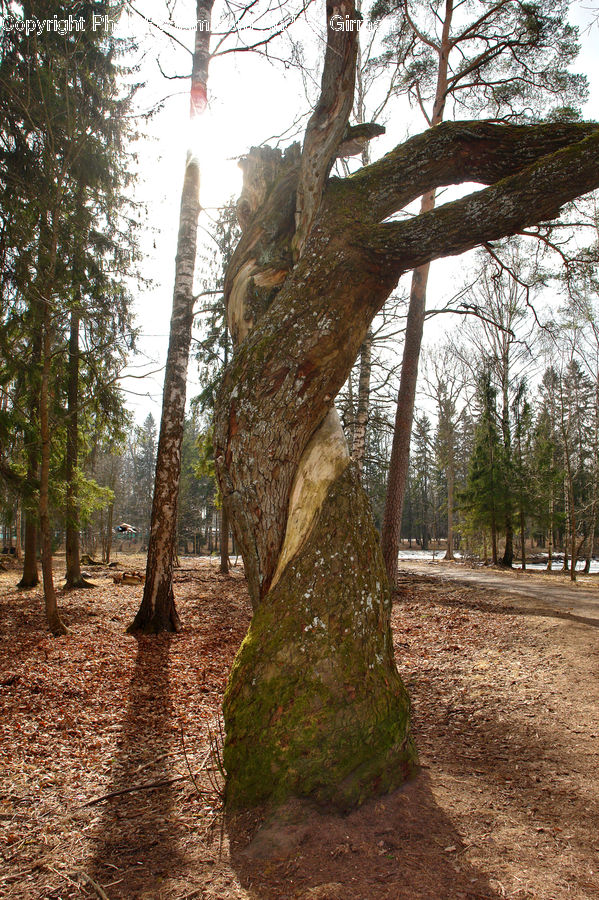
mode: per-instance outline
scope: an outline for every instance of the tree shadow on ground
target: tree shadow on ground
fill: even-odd
[[[162,897],[162,884],[184,864],[179,849],[182,837],[175,813],[173,791],[177,787],[167,783],[175,776],[170,764],[175,740],[172,728],[168,666],[171,637],[167,635],[139,637],[134,670],[120,734],[116,741],[117,753],[112,762],[111,780],[104,794],[116,794],[102,801],[102,815],[95,828],[93,857],[89,871],[93,878],[105,887],[110,898],[151,898],[157,900]],[[132,786],[168,782],[154,788],[131,791]]]
[[[485,874],[472,866],[462,857],[466,848],[450,819],[435,801],[428,775],[423,773],[394,793],[369,802],[346,816],[327,813],[304,801],[293,801],[269,816],[252,836],[255,821],[248,813],[229,816],[227,824],[232,864],[242,884],[256,900],[409,900],[454,900],[493,900],[500,897]]]
[[[597,720],[596,688],[586,684],[588,712],[585,716],[570,720],[568,699],[563,690],[576,692],[585,675],[572,671],[572,683],[550,682],[539,696],[540,686],[525,681],[518,692],[513,680],[513,696],[500,687],[506,673],[486,672],[487,684],[471,682],[468,692],[461,689],[458,678],[450,689],[441,671],[431,670],[418,687],[414,721],[416,742],[424,758],[434,762],[435,782],[442,785],[441,796],[455,792],[455,820],[468,836],[472,847],[483,863],[487,856],[496,868],[498,858],[505,861],[506,869],[523,884],[534,881],[545,886],[544,896],[595,897],[597,885],[591,885],[597,848],[596,834],[599,811],[593,768],[587,762],[595,757]],[[533,897],[532,890],[522,896]]]

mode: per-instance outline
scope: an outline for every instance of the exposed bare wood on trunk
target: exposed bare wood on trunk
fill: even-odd
[[[174,599],[172,575],[176,546],[177,501],[180,481],[181,455],[185,411],[187,370],[193,318],[193,289],[199,210],[199,164],[196,155],[188,152],[182,191],[175,271],[175,280],[160,429],[144,592],[140,609],[128,630],[149,632],[176,631],[181,627]],[[213,0],[197,0],[197,21],[190,101],[192,118],[202,112],[206,104],[210,33],[203,25],[212,10]]]

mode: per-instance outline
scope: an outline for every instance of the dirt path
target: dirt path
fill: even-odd
[[[572,585],[568,576],[557,573],[546,574],[535,571],[500,571],[488,568],[471,568],[459,563],[425,562],[402,560],[400,564],[402,571],[452,581],[479,588],[484,592],[491,590],[498,591],[505,595],[512,595],[530,600],[540,601],[544,609],[561,611],[565,617],[590,625],[599,626],[599,576],[579,576],[578,581]]]
[[[222,814],[222,781],[211,746],[220,742],[218,717],[228,670],[249,623],[250,608],[241,571],[223,577],[208,562],[184,559],[174,587],[185,630],[178,635],[137,640],[123,633],[139,604],[141,587],[114,585],[108,571],[96,572],[97,589],[60,595],[60,604],[71,633],[55,640],[44,631],[41,591],[17,592],[17,572],[0,573],[0,898],[10,900],[78,900],[106,895],[111,900],[548,900],[599,900],[599,631],[536,601],[407,572],[393,610],[392,628],[398,665],[412,697],[414,731],[422,766],[421,775],[398,792],[372,801],[343,818],[298,801],[275,813],[257,813],[231,820]]]

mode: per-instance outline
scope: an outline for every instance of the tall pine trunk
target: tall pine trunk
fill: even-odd
[[[52,344],[51,337],[51,314],[48,299],[42,298],[44,307],[42,349],[42,370],[40,400],[41,459],[39,512],[42,547],[42,565],[45,611],[49,629],[55,635],[65,634],[67,630],[62,621],[58,612],[56,591],[54,586],[52,566],[52,536],[49,503],[49,483],[51,444],[49,416],[50,393],[51,355]]]
[[[84,588],[93,586],[82,577],[80,565],[78,491],[77,486],[79,381],[79,338],[80,318],[78,309],[73,309],[70,318],[70,326],[68,362],[67,409],[66,447],[65,463],[66,501],[65,511],[66,527],[65,547],[66,551],[66,588]]]
[[[420,354],[425,319],[426,295],[430,267],[428,263],[415,269],[412,277],[399,388],[382,529],[382,549],[388,578],[392,587],[396,587],[398,572],[398,556],[401,538],[401,520],[408,477],[411,437]],[[430,125],[435,126],[443,121],[447,93],[451,27],[453,12],[453,0],[446,0],[442,34],[438,52],[437,82]],[[429,191],[422,196],[420,212],[424,214],[433,210],[436,204],[436,191]]]

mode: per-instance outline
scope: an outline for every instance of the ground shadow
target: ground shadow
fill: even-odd
[[[443,580],[436,576],[414,576],[410,574],[406,579],[406,584],[401,586],[394,593],[394,601],[401,603],[406,598],[412,603],[418,603],[430,607],[430,599],[409,592],[410,582],[416,581],[430,589],[435,589],[435,603],[450,608],[465,609],[496,614],[531,616],[542,618],[567,620],[599,629],[599,619],[579,615],[555,608],[536,606],[536,598],[526,596],[517,592],[509,594],[507,589],[493,585],[479,585],[467,580],[451,579]],[[474,595],[470,601],[467,597],[442,596],[443,587],[448,590],[458,588],[470,592]],[[482,599],[483,594],[492,594],[495,599],[491,600]],[[521,605],[512,605],[518,601]],[[599,609],[599,597],[597,603]]]
[[[597,717],[569,720],[567,698],[562,697],[558,686],[539,697],[533,684],[529,701],[523,689],[510,698],[509,691],[492,689],[497,675],[488,673],[489,687],[482,692],[460,690],[458,678],[450,690],[444,672],[431,668],[414,692],[417,696],[414,712],[415,738],[423,757],[431,762],[431,770],[446,786],[463,785],[471,794],[457,798],[456,819],[480,855],[500,858],[524,883],[529,879],[545,885],[546,897],[565,896],[565,885],[569,895],[582,898],[596,895],[589,884],[594,866],[586,861],[596,858],[599,813],[594,772],[587,761],[595,757]],[[588,708],[593,711],[596,689],[588,687]],[[572,693],[577,691],[579,673],[573,672]]]
[[[250,816],[230,816],[227,823],[232,864],[243,886],[258,900],[344,900],[348,897],[369,900],[454,900],[493,900],[502,896],[495,891],[486,875],[468,863],[463,855],[466,848],[451,821],[435,800],[428,775],[423,773],[394,793],[369,802],[347,816],[327,813],[305,802],[297,801],[272,814],[252,837]]]
[[[104,886],[110,898],[160,898],[163,882],[182,868],[180,848],[181,836],[174,808],[173,793],[179,782],[170,783],[174,776],[171,766],[171,756],[176,738],[172,731],[168,665],[171,637],[167,635],[139,637],[134,670],[120,734],[116,741],[117,751],[112,763],[111,780],[104,793],[113,795],[97,804],[102,813],[93,837],[93,858],[88,871],[99,884]],[[150,784],[157,786],[132,791],[131,788]]]

